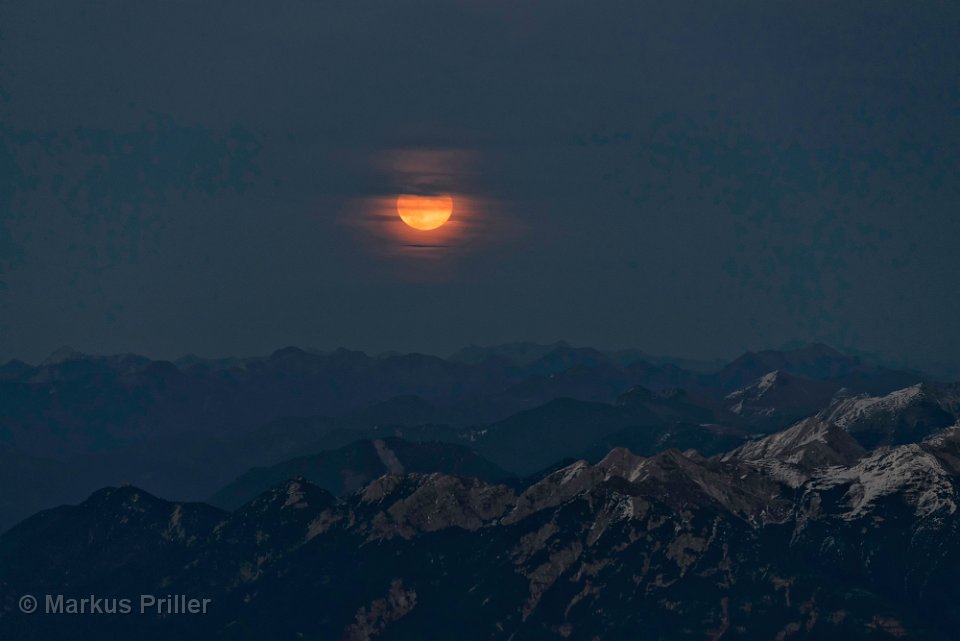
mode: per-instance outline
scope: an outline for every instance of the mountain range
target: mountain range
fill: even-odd
[[[132,356],[94,357],[64,352],[37,367],[15,362],[1,367],[0,516],[9,529],[0,536],[0,638],[281,639],[950,639],[959,622],[951,604],[957,597],[960,460],[960,385],[872,365],[819,345],[802,350],[752,353],[712,370],[564,346],[513,345],[502,348],[471,348],[447,360],[417,355],[372,357],[353,352],[318,354],[288,349],[263,359],[163,363]],[[212,608],[205,617],[24,615],[18,605],[22,594],[119,599],[143,593],[209,599]]]
[[[464,350],[447,359],[419,354],[368,355],[343,349],[322,354],[288,347],[261,358],[207,360],[192,355],[170,363],[135,355],[91,356],[63,348],[36,366],[13,360],[0,367],[0,462],[10,469],[46,469],[47,487],[0,497],[0,529],[41,508],[75,500],[99,486],[130,482],[162,495],[187,500],[203,499],[250,467],[276,464],[287,458],[343,446],[360,438],[405,437],[416,427],[412,439],[474,444],[495,463],[520,476],[567,456],[573,456],[618,431],[657,424],[662,432],[673,422],[687,423],[686,433],[700,425],[722,425],[725,432],[773,431],[819,409],[836,393],[884,393],[929,380],[917,373],[888,369],[819,345],[796,350],[749,353],[721,367],[689,369],[669,359],[652,359],[637,351],[607,352],[560,343],[549,345],[525,343]],[[572,425],[560,432],[554,449],[520,457],[513,449],[541,441],[551,413],[563,412],[551,403],[594,403],[567,407],[596,429],[584,430]],[[647,414],[624,398],[631,390],[647,397]],[[762,390],[749,386],[775,370],[777,384]],[[69,470],[67,486],[56,480]]]
[[[132,486],[104,488],[79,505],[41,512],[0,537],[0,627],[11,639],[94,638],[104,634],[126,634],[126,638],[395,639],[434,638],[493,639],[878,639],[950,639],[959,621],[952,604],[958,596],[960,426],[939,430],[919,442],[868,450],[823,414],[714,458],[672,449],[644,458],[618,447],[594,464],[579,460],[525,482],[501,484],[441,473],[388,473],[339,498],[301,477],[278,483],[230,513],[204,504],[167,502]],[[203,620],[168,617],[27,617],[12,610],[16,595],[58,593],[114,598],[143,591],[197,595],[217,604]]]

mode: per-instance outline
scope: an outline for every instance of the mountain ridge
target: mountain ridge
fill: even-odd
[[[683,620],[718,621],[737,638],[774,638],[785,629],[798,638],[949,638],[957,619],[947,605],[959,592],[944,566],[957,569],[960,547],[948,537],[960,527],[958,472],[960,428],[947,428],[918,443],[879,448],[847,464],[813,465],[808,480],[791,487],[748,456],[707,458],[670,449],[646,458],[616,448],[595,464],[580,460],[547,474],[527,487],[514,488],[446,474],[387,474],[340,499],[299,477],[278,484],[231,514],[191,504],[171,504],[132,487],[103,489],[78,506],[36,515],[0,537],[0,576],[5,594],[62,585],[62,572],[69,572],[71,589],[132,581],[117,564],[78,563],[85,545],[102,545],[100,554],[129,558],[141,582],[204,594],[226,609],[202,623],[210,638],[237,638],[236,620],[272,639],[305,634],[347,639],[357,632],[358,614],[391,602],[395,616],[377,619],[375,626],[384,639],[458,630],[464,639],[623,638],[652,624],[659,638],[713,638],[717,629],[685,626]],[[305,596],[325,599],[324,617],[279,616],[278,604],[288,599],[301,604]],[[0,613],[0,628],[34,639],[30,620]],[[157,639],[177,625],[150,620],[134,629]],[[843,559],[836,568],[822,558],[824,542],[842,533],[842,549],[829,549],[826,557]],[[900,572],[906,562],[912,567],[901,587],[886,582],[884,572]],[[363,582],[351,580],[350,567],[366,567]],[[81,523],[100,524],[85,537],[76,537]],[[58,545],[79,551],[71,556],[49,555]],[[80,635],[101,630],[95,623],[81,622]],[[852,531],[866,532],[860,547]],[[136,540],[141,546],[131,553],[127,542]],[[444,613],[456,609],[459,624]],[[802,447],[803,438],[782,439]],[[851,599],[850,590],[870,588]],[[324,568],[317,578],[307,568]]]

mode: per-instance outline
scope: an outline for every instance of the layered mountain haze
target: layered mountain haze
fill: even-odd
[[[3,367],[3,432],[5,533],[0,536],[0,636],[19,639],[86,638],[359,639],[637,639],[950,639],[959,621],[950,605],[960,594],[953,578],[960,569],[960,387],[868,364],[825,348],[751,354],[711,372],[688,370],[670,362],[623,361],[624,353],[514,345],[445,360],[421,355],[373,357],[345,351],[317,355],[289,348],[264,359],[159,363],[136,357],[88,357],[65,353],[38,367],[15,363]],[[202,621],[170,617],[81,618],[25,617],[17,609],[18,594],[189,594],[216,604]],[[53,443],[60,458],[31,455],[32,447]]]
[[[783,351],[771,350],[756,352],[748,352],[705,379],[713,381],[718,388],[735,388],[744,386],[772,372],[777,371],[801,378],[839,383],[852,390],[875,393],[885,389],[896,389],[907,385],[917,377],[915,373],[891,370],[878,365],[865,362],[859,357],[844,354],[826,345],[817,343],[809,347]]]
[[[876,388],[892,393],[891,382],[924,383],[921,375],[885,369],[820,345],[791,351],[750,353],[715,370],[687,369],[669,359],[649,359],[638,351],[607,352],[565,344],[543,345],[525,343],[466,350],[449,359],[417,354],[373,356],[343,349],[324,353],[285,348],[263,358],[205,360],[192,355],[169,363],[134,355],[88,356],[64,347],[36,367],[13,360],[0,369],[0,444],[70,472],[70,483],[42,483],[26,496],[10,496],[0,502],[0,529],[41,508],[75,500],[101,486],[129,482],[161,495],[186,500],[203,500],[249,469],[345,446],[357,440],[396,437],[409,441],[439,441],[472,447],[492,463],[517,476],[529,475],[567,457],[601,458],[611,447],[626,446],[648,455],[666,447],[693,448],[711,454],[731,448],[752,432],[770,432],[823,408],[836,392],[850,396]],[[937,425],[946,419],[930,416]],[[56,469],[47,478],[62,476]]]
[[[232,430],[254,426],[282,416],[337,416],[376,411],[377,404],[390,403],[383,411],[410,412],[416,421],[470,423],[510,401],[511,406],[498,415],[481,419],[488,423],[561,397],[610,403],[635,384],[654,390],[678,388],[706,399],[719,400],[772,372],[840,385],[852,393],[869,392],[878,387],[885,393],[925,380],[918,374],[884,369],[818,346],[799,351],[750,353],[714,372],[701,372],[637,359],[623,365],[623,354],[556,346],[547,349],[533,361],[496,358],[470,363],[417,354],[374,357],[344,349],[322,354],[287,347],[265,358],[207,360],[191,357],[172,363],[131,355],[99,357],[64,350],[35,367],[14,360],[2,367],[4,439],[20,441],[26,448],[54,444],[53,451],[69,453],[85,449],[107,447],[117,440],[195,429],[201,421],[208,430]],[[42,429],[44,417],[80,427],[76,442]],[[472,414],[456,417],[456,411]]]

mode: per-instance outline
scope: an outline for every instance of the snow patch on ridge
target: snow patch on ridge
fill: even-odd
[[[858,421],[872,417],[882,413],[894,413],[902,410],[924,395],[922,384],[918,384],[896,391],[881,397],[861,395],[842,400],[828,412],[828,420],[845,429]]]
[[[812,489],[826,490],[839,485],[851,484],[844,498],[849,502],[850,510],[844,518],[852,519],[864,516],[879,498],[901,493],[909,504],[913,506],[917,517],[922,518],[941,511],[953,514],[957,508],[955,489],[948,473],[937,458],[915,443],[888,449],[878,450],[849,468],[831,468],[823,470],[821,475],[811,484]]]

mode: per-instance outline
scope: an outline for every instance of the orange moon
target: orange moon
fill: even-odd
[[[445,224],[451,217],[453,210],[453,200],[450,195],[428,196],[409,195],[405,194],[397,197],[397,212],[402,221],[412,228],[423,231],[434,230]]]

